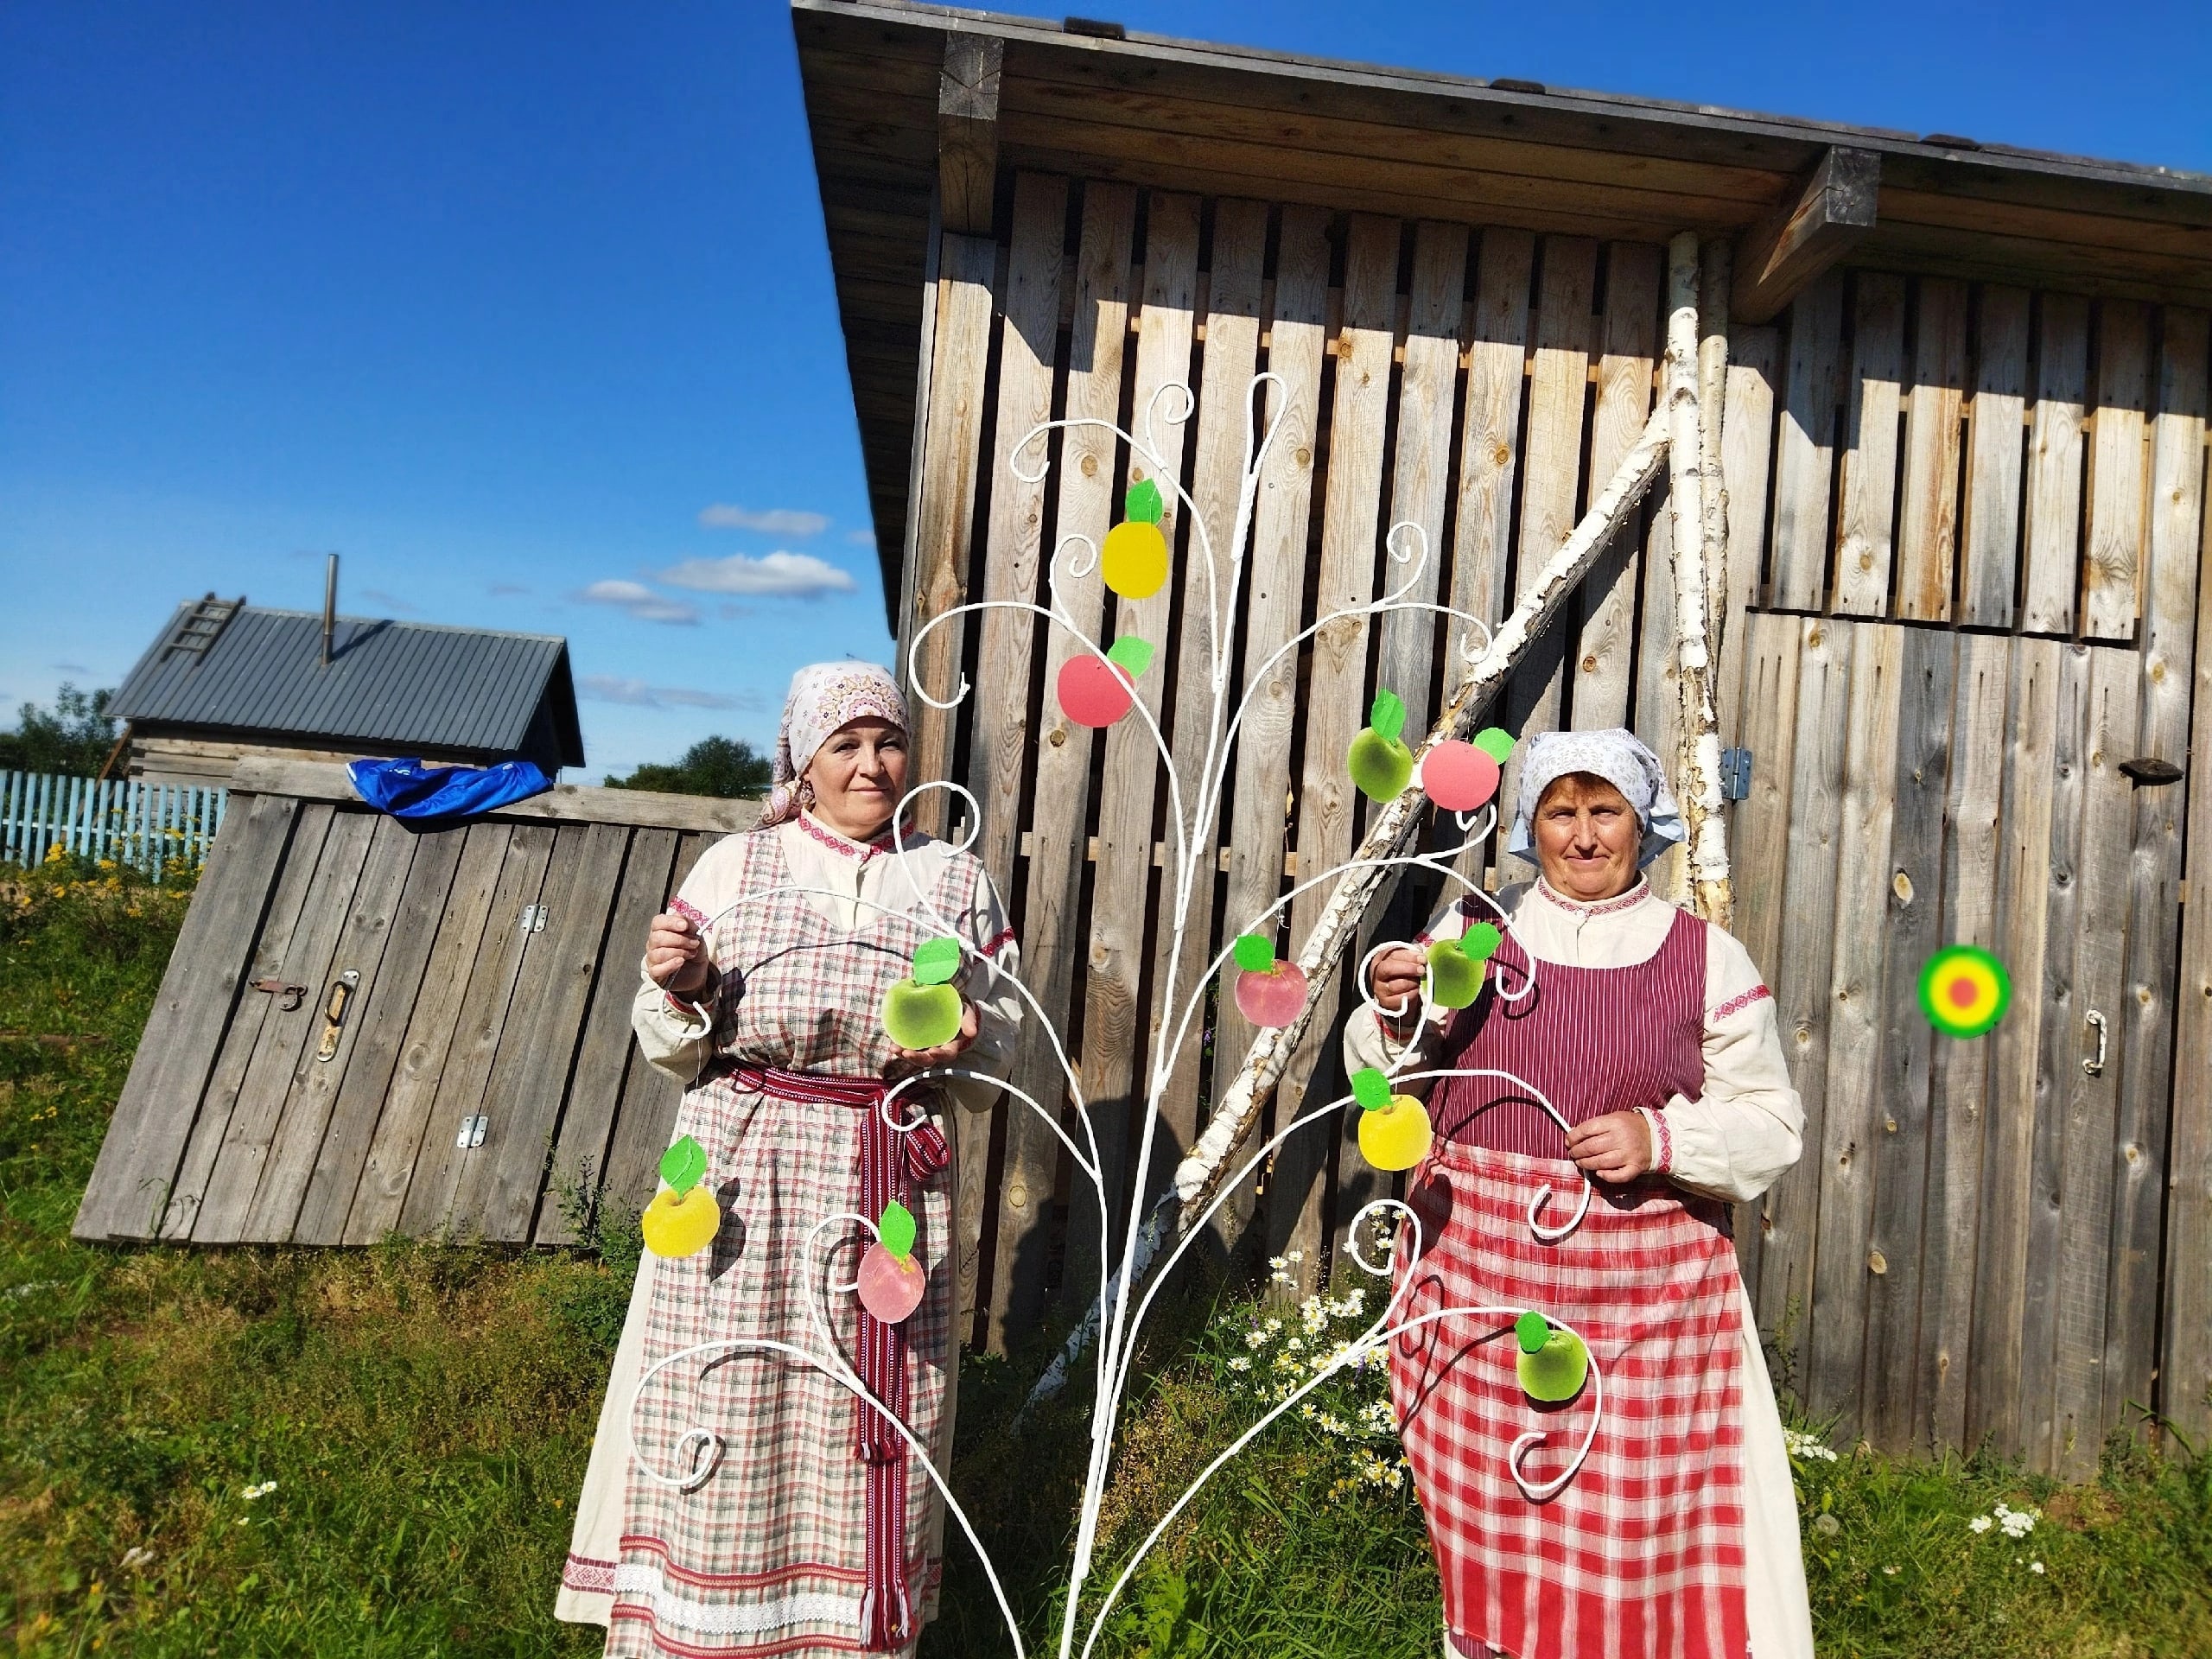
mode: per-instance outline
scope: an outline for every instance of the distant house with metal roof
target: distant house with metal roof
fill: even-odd
[[[404,755],[478,764],[516,755],[534,761],[550,776],[585,763],[570,664],[564,638],[398,621],[258,607],[213,596],[182,604],[111,698],[110,711],[129,723],[110,772],[168,782],[226,783],[241,758],[269,755],[327,760]]]

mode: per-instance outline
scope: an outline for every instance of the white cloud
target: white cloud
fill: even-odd
[[[576,685],[580,698],[643,708],[692,708],[718,709],[760,709],[763,701],[755,694],[732,696],[688,688],[652,686],[639,679],[602,675],[580,676]]]
[[[873,550],[877,547],[877,539],[873,529],[856,529],[847,533],[845,539],[849,543]]]
[[[814,556],[778,550],[757,558],[741,554],[716,559],[692,558],[659,573],[658,579],[671,585],[699,591],[747,595],[814,596],[828,592],[852,592],[857,586],[850,574]]]
[[[644,584],[630,580],[613,579],[593,582],[576,595],[584,601],[621,608],[638,620],[676,625],[696,625],[700,618],[695,607],[665,599]]]
[[[700,511],[697,521],[706,528],[741,529],[771,534],[804,537],[818,534],[830,524],[828,517],[816,512],[792,509],[749,510],[733,505],[715,503]]]

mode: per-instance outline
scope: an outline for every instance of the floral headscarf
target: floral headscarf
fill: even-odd
[[[1532,835],[1533,817],[1545,789],[1560,777],[1580,772],[1599,776],[1618,789],[1637,814],[1643,832],[1637,863],[1640,869],[1688,836],[1658,756],[1631,733],[1620,728],[1602,730],[1546,733],[1530,739],[1523,751],[1516,814],[1506,850],[1532,862],[1537,861]]]
[[[867,717],[880,718],[905,733],[910,725],[906,700],[889,671],[874,664],[841,660],[804,666],[793,677],[783,711],[777,747],[772,763],[772,793],[759,825],[764,829],[796,818],[811,797],[800,775],[830,735],[849,721]]]

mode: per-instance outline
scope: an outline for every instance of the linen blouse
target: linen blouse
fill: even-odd
[[[1654,1167],[1685,1190],[1726,1201],[1745,1202],[1758,1198],[1801,1154],[1803,1122],[1801,1098],[1789,1079],[1771,995],[1742,944],[1726,931],[1707,924],[1703,1047],[1704,1085],[1697,1101],[1676,1094],[1648,1117],[1654,1132]],[[1560,894],[1540,877],[1496,895],[1516,938],[1541,970],[1545,963],[1588,969],[1632,967],[1655,957],[1679,912],[1642,880],[1625,894],[1588,905]],[[1452,1011],[1438,1008],[1403,1037],[1385,1027],[1371,1005],[1363,1003],[1349,1016],[1343,1043],[1346,1069],[1419,1070],[1440,1065],[1441,1039]],[[1459,938],[1469,922],[1490,915],[1479,899],[1451,903],[1421,935],[1422,942]],[[1408,1088],[1426,1093],[1426,1080]]]
[[[747,903],[811,905],[835,926],[853,931],[869,926],[886,912],[906,915],[925,912],[925,896],[937,889],[949,861],[963,862],[973,870],[965,903],[944,917],[972,952],[956,982],[979,1014],[976,1037],[954,1065],[1003,1078],[1013,1060],[1022,1006],[1013,980],[1019,969],[1019,948],[998,895],[981,862],[948,843],[908,830],[903,859],[889,830],[872,843],[855,843],[804,811],[798,817],[762,834],[775,835],[797,892],[787,891]],[[632,1027],[647,1061],[689,1086],[713,1056],[713,1009],[662,989],[645,972],[640,958],[641,982],[632,1006]],[[682,886],[679,897],[712,920],[742,897],[741,848],[733,836],[708,849]],[[999,1097],[998,1084],[981,1078],[944,1077],[935,1085],[969,1110],[987,1110]]]

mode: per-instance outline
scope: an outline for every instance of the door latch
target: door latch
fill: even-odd
[[[359,982],[359,970],[346,969],[332,983],[323,1011],[325,1024],[316,1057],[319,1063],[328,1063],[337,1052],[347,1005]]]
[[[269,994],[277,998],[279,1011],[287,1012],[296,1011],[303,1005],[309,987],[303,984],[288,983],[280,978],[273,977],[254,982],[251,988],[257,993]]]

